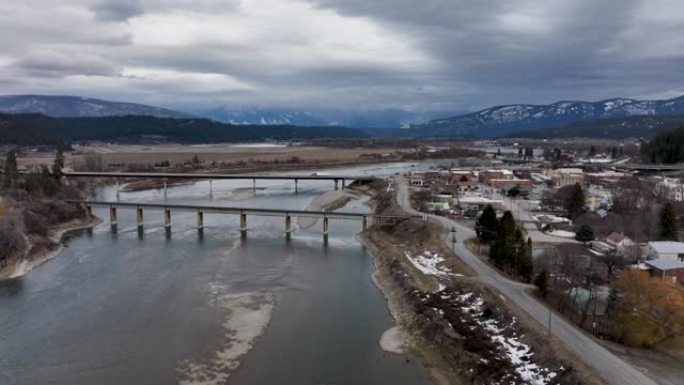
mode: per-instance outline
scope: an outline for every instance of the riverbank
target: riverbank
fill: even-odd
[[[0,281],[19,278],[30,272],[30,271],[55,257],[62,251],[65,246],[63,242],[65,238],[77,232],[93,228],[101,223],[101,219],[95,217],[90,218],[76,219],[61,224],[50,230],[47,236],[35,240],[35,236],[24,236],[27,246],[25,252],[20,256],[14,256],[0,271]]]
[[[542,384],[576,384],[582,382],[572,366],[556,357],[545,341],[545,337],[534,330],[523,326],[508,308],[504,298],[478,281],[477,277],[445,247],[442,237],[445,230],[438,224],[416,220],[407,220],[393,223],[376,223],[361,237],[375,257],[376,270],[374,280],[387,299],[391,311],[397,323],[408,335],[407,344],[410,352],[418,356],[425,365],[436,384],[472,384],[514,382]],[[375,188],[372,204],[376,213],[398,213],[402,211],[391,193],[383,193],[384,188]]]

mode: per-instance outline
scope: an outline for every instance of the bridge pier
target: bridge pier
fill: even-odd
[[[294,180],[295,190],[296,195],[298,192],[298,179],[295,178]]]
[[[334,179],[334,188],[336,192],[338,189],[338,179]]]
[[[204,224],[203,217],[203,212],[202,210],[198,210],[197,215],[197,227],[199,231],[203,230],[203,222]]]
[[[286,238],[289,239],[291,238],[292,228],[291,217],[288,212],[285,217],[285,228]]]
[[[240,215],[240,225],[241,235],[243,238],[247,236],[247,214],[243,212]]]
[[[341,187],[343,191],[346,187],[346,183],[345,179],[340,180],[342,181]]]
[[[171,226],[171,213],[170,209],[166,208],[164,210],[164,227],[168,230],[170,230]]]
[[[252,179],[253,183],[252,184],[253,194],[256,195],[256,179],[254,178]]]
[[[167,178],[164,178],[163,181],[163,191],[164,199],[167,199]]]
[[[85,205],[85,209],[86,215],[88,218],[92,218],[93,217],[93,213],[92,206],[90,205]]]
[[[120,195],[119,186],[119,182],[118,178],[115,178],[115,189],[117,202],[119,199]]]
[[[117,211],[116,207],[112,206],[110,206],[110,224],[113,228],[117,226]]]
[[[366,231],[368,228],[368,221],[367,216],[363,216],[362,221],[362,231]]]
[[[136,210],[137,214],[137,224],[138,228],[142,228],[143,226],[143,209],[140,207],[139,206]]]
[[[211,200],[213,197],[213,190],[212,181],[210,178],[209,183],[209,196]]]
[[[323,219],[323,233],[324,243],[326,243],[327,245],[328,240],[329,224],[329,220],[327,216],[324,216]]]

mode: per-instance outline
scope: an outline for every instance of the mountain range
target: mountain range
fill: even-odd
[[[562,101],[547,105],[515,104],[494,107],[449,118],[428,120],[428,116],[445,113],[433,112],[424,114],[398,109],[372,110],[355,110],[333,109],[302,110],[282,108],[241,108],[221,107],[195,110],[189,113],[140,104],[116,102],[73,96],[12,95],[0,97],[0,113],[15,114],[36,113],[51,117],[79,118],[123,116],[132,115],[179,119],[206,118],[232,126],[252,125],[257,126],[285,126],[316,127],[321,134],[325,136],[325,127],[345,127],[360,129],[357,133],[372,137],[400,137],[437,138],[441,137],[486,138],[519,136],[532,137],[575,137],[580,136],[613,138],[636,137],[649,137],[660,131],[676,127],[684,123],[684,96],[666,100],[638,100],[622,98],[609,99],[597,102],[573,101]]]
[[[673,99],[645,101],[621,98],[610,99],[597,102],[571,101],[562,101],[547,105],[516,104],[493,107],[476,112],[449,118],[432,120],[426,123],[410,125],[411,136],[430,137],[488,137],[515,136],[517,132],[529,135],[532,131],[539,130],[539,136],[544,136],[544,131],[568,127],[584,122],[611,123],[615,126],[616,122],[625,119],[632,122],[631,134],[635,133],[635,125],[643,125],[643,127],[654,127],[654,121],[634,119],[629,118],[641,116],[661,116],[684,115],[684,95]]]
[[[53,117],[93,117],[139,115],[169,118],[189,118],[193,115],[164,108],[132,103],[106,101],[98,99],[73,96],[29,95],[8,95],[0,97],[0,113],[17,114],[37,113]]]

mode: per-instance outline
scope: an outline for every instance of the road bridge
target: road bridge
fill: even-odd
[[[184,179],[210,180],[210,195],[211,193],[211,180],[252,180],[253,191],[256,191],[256,180],[290,180],[294,182],[295,193],[298,191],[298,183],[300,180],[311,181],[333,181],[335,190],[340,188],[345,189],[347,181],[353,181],[370,182],[376,179],[376,176],[358,175],[321,175],[314,173],[309,175],[305,174],[229,174],[207,173],[168,173],[146,172],[107,172],[85,171],[71,171],[62,173],[65,177],[96,178],[113,178],[117,180],[121,178],[162,179],[164,182],[164,191],[166,196],[166,181]]]
[[[368,219],[394,221],[402,219],[425,219],[420,215],[399,215],[350,212],[320,211],[292,209],[279,209],[244,207],[231,207],[223,206],[158,203],[107,201],[68,200],[68,203],[83,205],[88,216],[92,216],[92,206],[109,207],[110,221],[113,230],[116,230],[117,222],[117,209],[135,209],[137,214],[137,225],[142,230],[145,210],[146,209],[163,211],[164,219],[164,225],[167,230],[171,230],[171,210],[178,211],[188,211],[197,213],[197,230],[202,230],[204,226],[204,214],[231,214],[240,216],[240,229],[243,237],[247,235],[247,221],[248,215],[265,216],[280,216],[285,218],[285,231],[287,238],[291,236],[292,230],[292,216],[303,217],[323,218],[323,238],[327,241],[329,230],[329,219],[362,220],[362,230],[366,230],[369,224]]]

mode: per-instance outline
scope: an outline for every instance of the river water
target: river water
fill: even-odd
[[[172,212],[172,233],[164,232],[161,211],[146,211],[144,232],[137,231],[134,210],[120,209],[118,231],[110,231],[106,209],[95,209],[95,214],[106,220],[94,230],[70,237],[65,250],[24,277],[0,284],[0,384],[237,384],[428,384],[425,371],[413,357],[383,352],[378,344],[382,332],[394,325],[383,296],[372,282],[372,257],[355,238],[362,225],[358,221],[330,220],[330,241],[324,246],[320,222],[309,230],[296,229],[290,241],[285,239],[283,217],[248,217],[248,238],[240,238],[238,216],[206,215],[203,234],[196,232],[196,214]],[[250,207],[305,208],[314,198],[333,187],[332,182],[300,181],[297,195],[290,181],[259,181],[256,196],[247,191],[252,181],[213,181],[213,197],[209,197],[208,181],[168,189],[168,202]],[[157,202],[165,198],[160,190],[120,194],[120,200]],[[392,173],[407,169],[407,164],[350,170],[336,170],[329,173]],[[368,211],[362,199],[351,202],[341,210]],[[115,201],[116,195],[112,188],[102,188],[96,198]]]

